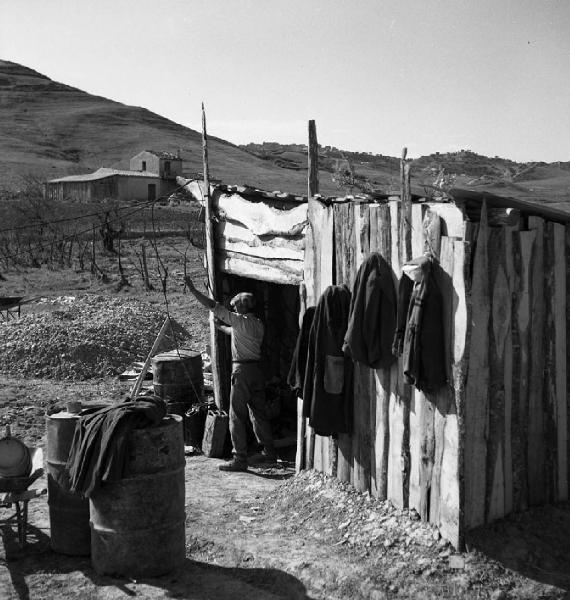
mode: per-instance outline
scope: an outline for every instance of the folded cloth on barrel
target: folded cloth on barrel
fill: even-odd
[[[130,432],[134,429],[149,427],[160,423],[167,413],[166,404],[161,398],[154,396],[144,396],[132,401],[98,409],[80,417],[76,426],[67,464],[71,491],[81,494],[88,497],[98,490],[103,482],[117,481],[123,477],[127,456],[127,443]]]

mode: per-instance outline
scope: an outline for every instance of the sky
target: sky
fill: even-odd
[[[307,143],[307,121],[315,119],[319,144],[348,150],[398,156],[405,145],[409,157],[466,149],[489,156],[496,156],[522,161],[570,161],[570,0],[153,0],[0,0],[0,58],[28,66],[52,79],[125,104],[141,106],[195,130],[201,130],[201,102],[205,103],[209,133],[237,144],[256,142]]]

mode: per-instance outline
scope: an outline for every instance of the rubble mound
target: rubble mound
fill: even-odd
[[[133,362],[144,360],[150,350],[166,316],[162,311],[145,303],[132,299],[87,295],[64,304],[61,309],[40,313],[28,314],[0,326],[2,337],[2,350],[0,354],[0,373],[29,378],[39,378],[81,380],[117,375]],[[163,339],[160,351],[190,345],[188,332],[172,319],[172,330]]]

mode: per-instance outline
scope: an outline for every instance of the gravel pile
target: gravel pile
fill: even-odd
[[[160,329],[166,315],[152,306],[132,299],[121,299],[102,296],[83,296],[64,304],[60,310],[27,315],[0,325],[0,373],[12,376],[74,380],[81,380],[118,375],[134,361],[144,361]],[[173,349],[177,342],[180,347],[192,347],[188,332],[173,320],[174,336],[170,331],[164,339],[160,350]]]

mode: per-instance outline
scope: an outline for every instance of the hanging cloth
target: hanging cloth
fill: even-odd
[[[388,367],[394,362],[395,358],[391,351],[396,327],[396,298],[391,270],[383,257],[378,253],[373,253],[361,264],[355,279],[351,301],[349,321],[343,349],[356,362],[362,363],[372,368],[381,368]]]
[[[425,392],[434,392],[446,383],[446,373],[443,316],[443,301],[441,293],[432,272],[432,259],[427,255],[406,263],[400,282],[398,292],[397,327],[393,345],[394,356],[403,356],[404,381]]]
[[[304,313],[300,330],[297,339],[287,380],[289,385],[297,394],[297,396],[302,398],[305,376],[310,330],[313,322],[315,311],[315,307],[308,307]]]
[[[327,436],[339,433],[346,433],[350,431],[352,420],[353,386],[353,363],[350,357],[346,356],[342,349],[347,327],[351,295],[347,286],[328,286],[319,299],[315,311],[313,322],[310,330],[303,393],[303,416],[309,418],[309,425],[320,435]]]

